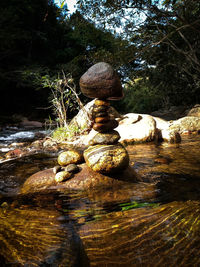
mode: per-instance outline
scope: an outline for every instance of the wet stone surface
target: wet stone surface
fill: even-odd
[[[62,171],[58,172],[55,176],[55,181],[58,182],[62,182],[70,178],[71,177],[71,173],[67,171]]]
[[[69,164],[69,165],[65,167],[65,170],[69,172],[70,173],[75,173],[79,172],[79,167],[75,164]]]
[[[89,145],[104,144],[113,144],[117,143],[117,142],[120,138],[120,136],[118,132],[113,130],[114,131],[112,131],[105,133],[99,133],[95,135],[93,139],[89,142]]]
[[[82,152],[81,152],[77,150],[67,150],[69,151],[62,152],[58,157],[58,164],[62,166],[66,166],[70,164],[78,164],[83,162],[83,156]]]
[[[125,148],[120,144],[115,144],[117,145],[97,145],[91,146],[86,150],[84,152],[84,157],[87,165],[94,171],[102,173],[113,173],[124,169],[128,166],[129,162],[129,157],[127,152]]]

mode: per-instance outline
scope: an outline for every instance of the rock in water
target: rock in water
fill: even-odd
[[[63,152],[58,156],[58,164],[62,166],[66,166],[70,164],[78,164],[83,162],[83,157],[82,153],[76,150],[71,150]]]
[[[99,145],[91,146],[86,150],[84,152],[84,157],[87,165],[94,171],[106,174],[113,173],[124,169],[128,167],[129,163],[129,157],[127,152],[125,148],[120,144],[115,144],[117,145]]]
[[[103,144],[107,145],[108,144],[113,144],[117,143],[117,142],[120,138],[120,136],[118,132],[114,130],[106,133],[97,133],[91,141],[90,139],[89,145]]]

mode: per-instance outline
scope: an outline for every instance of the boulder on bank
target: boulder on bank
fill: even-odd
[[[188,116],[187,116],[175,121],[174,120],[170,127],[170,130],[173,131],[180,132],[178,133],[182,134],[186,132],[196,132],[200,131],[200,117]]]
[[[198,117],[200,117],[200,104],[197,104],[189,110],[187,112],[187,116]]]
[[[181,115],[183,118],[172,121],[168,121],[159,117],[155,117],[150,115],[144,114],[129,113],[122,116],[115,109],[111,107],[112,111],[111,112],[112,116],[118,120],[119,124],[115,130],[119,133],[121,137],[119,141],[122,143],[126,143],[145,142],[155,140],[163,140],[172,143],[179,143],[181,140],[181,134],[188,132],[196,132],[200,131],[199,115],[200,109],[200,105],[195,105],[189,112],[188,110],[188,114],[185,118],[183,114],[186,114],[184,106],[176,107],[171,107],[169,112],[176,113],[174,118],[180,118]],[[90,127],[89,134],[80,136],[75,140],[69,144],[86,147],[93,143],[94,136],[98,133]],[[72,126],[75,122],[79,127],[83,127],[87,122],[84,118],[84,110],[81,110],[75,118],[70,123]],[[85,109],[89,114],[91,110],[94,103],[94,100],[85,105]],[[90,120],[90,124],[92,123]]]
[[[121,139],[118,141],[127,143],[136,142],[142,142],[151,141],[155,138],[157,134],[156,127],[156,122],[151,115],[142,115],[138,114],[130,113],[124,116],[124,119],[121,120],[118,127],[115,130],[119,132]]]
[[[181,141],[180,134],[174,129],[170,129],[171,122],[166,121],[160,118],[154,117],[150,115],[144,114],[129,113],[118,119],[119,121],[119,126],[114,130],[119,133],[120,137],[119,142],[126,144],[131,144],[137,142],[144,142],[156,140],[163,140],[175,143]],[[93,141],[97,133],[93,128],[87,135],[83,135],[77,138],[72,144],[78,146],[84,146],[86,147],[93,143]]]

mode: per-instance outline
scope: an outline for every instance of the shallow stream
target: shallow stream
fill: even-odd
[[[125,185],[120,189],[120,193],[112,191],[98,193],[94,192],[87,193],[63,191],[56,192],[52,190],[41,193],[22,195],[17,194],[20,187],[28,176],[40,170],[54,166],[57,157],[38,154],[2,163],[0,167],[0,256],[1,266],[97,266],[101,267],[106,266],[200,266],[200,149],[200,135],[183,137],[182,144],[170,144],[166,143],[156,144],[152,143],[131,145],[127,147],[130,156],[131,164],[141,181],[134,184],[130,195],[130,189]]]

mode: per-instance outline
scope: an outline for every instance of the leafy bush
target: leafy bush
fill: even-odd
[[[66,127],[60,127],[55,130],[52,134],[52,138],[58,141],[63,141],[71,139],[75,136],[79,134],[80,133],[80,129],[76,126],[68,126]]]
[[[119,111],[119,108],[121,112],[126,113],[134,112],[135,113],[149,113],[162,107],[164,101],[163,99],[163,95],[159,92],[158,92],[156,88],[152,88],[148,83],[148,80],[138,79],[137,78],[134,82],[130,82],[125,86],[124,93],[124,97],[117,106]]]

